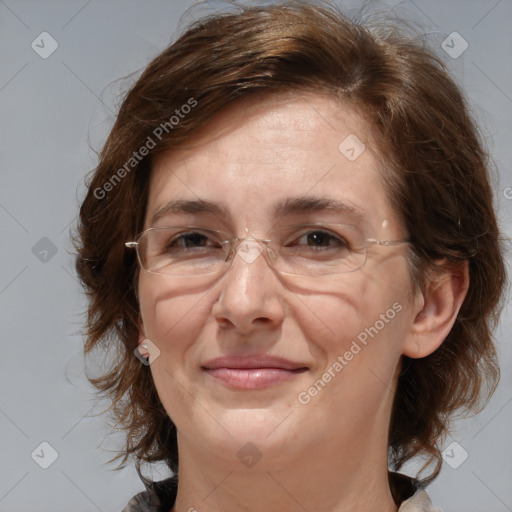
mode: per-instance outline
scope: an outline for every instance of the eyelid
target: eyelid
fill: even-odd
[[[311,231],[322,231],[333,234],[333,235],[342,236],[336,229],[338,227],[343,226],[351,229],[362,236],[362,230],[356,226],[348,224],[342,223],[309,223],[307,224],[303,224],[291,225],[278,228],[274,229],[271,233],[275,232],[286,231],[298,230]]]
[[[219,237],[220,241],[228,241],[232,239],[239,240],[254,237],[247,232],[247,236],[238,237],[231,233],[222,229],[217,229],[201,226],[190,225],[178,226],[153,226],[147,229],[146,232],[153,231],[162,230],[173,227],[180,228],[176,236],[184,235],[196,232],[206,235]],[[346,226],[361,234],[361,230],[356,226],[347,223],[323,222],[318,222],[314,223],[301,223],[273,228],[269,233],[268,238],[272,239],[272,233],[279,233],[284,231],[301,230],[307,231],[322,230],[337,236],[343,236],[335,231],[336,226]]]
[[[196,234],[201,235],[205,237],[211,242],[223,244],[231,239],[232,237],[229,233],[218,230],[208,228],[204,228],[193,226],[184,226],[181,231],[175,234],[173,238],[177,240],[184,237]]]
[[[205,232],[219,233],[225,235],[232,236],[227,232],[223,230],[216,229],[210,228],[204,226],[190,225],[163,225],[161,226],[152,226],[144,231],[145,232],[175,228],[179,230],[179,234],[192,232],[197,231],[202,232],[207,231]]]
[[[328,228],[331,226],[345,226],[352,227],[356,229],[360,229],[353,224],[346,222],[326,222],[320,221],[318,222],[306,222],[286,225],[279,227],[274,228],[273,231],[285,229],[297,228],[312,227],[310,228],[319,227],[319,228],[324,227]]]

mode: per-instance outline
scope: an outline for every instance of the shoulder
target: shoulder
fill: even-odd
[[[433,506],[431,501],[426,491],[422,489],[418,489],[414,495],[402,503],[398,511],[399,512],[442,512],[439,508]]]
[[[132,497],[126,506],[121,512],[168,512],[174,505],[177,492],[177,480],[173,477],[157,482],[153,482],[146,484],[146,490],[139,493]]]
[[[433,506],[431,501],[426,491],[422,488],[417,480],[406,475],[394,472],[388,472],[390,487],[394,500],[399,506],[398,512],[442,512],[439,508]]]

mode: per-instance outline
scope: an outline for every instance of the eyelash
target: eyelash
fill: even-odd
[[[300,237],[296,239],[299,240],[305,237],[308,237],[315,234],[318,235],[319,233],[322,237],[324,236],[328,236],[330,240],[335,240],[337,246],[342,245],[348,245],[345,239],[340,235],[336,235],[329,231],[325,230],[316,229],[305,232],[299,236]],[[325,247],[322,245],[320,246],[311,246],[314,247]]]
[[[173,239],[168,242],[167,247],[171,247],[172,246],[177,242],[175,241],[183,241],[188,237],[199,235],[205,238],[205,240],[209,238],[205,235],[199,232],[188,232],[173,237]]]
[[[305,237],[319,234],[323,237],[328,236],[330,241],[335,240],[337,246],[347,246],[348,244],[346,240],[340,235],[335,234],[327,230],[321,229],[309,229],[311,230],[305,231],[293,239],[292,243],[294,243]],[[211,240],[206,235],[196,231],[192,232],[189,232],[177,235],[167,243],[166,248],[169,249],[172,247],[189,248],[179,243],[189,238],[199,235],[207,240]],[[312,247],[320,248],[326,246],[320,245],[313,245]],[[205,247],[203,244],[199,247]],[[290,244],[286,244],[287,247]]]

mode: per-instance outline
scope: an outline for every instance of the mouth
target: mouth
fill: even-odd
[[[248,390],[265,388],[277,385],[290,380],[302,373],[308,371],[308,367],[302,363],[298,363],[281,358],[262,355],[246,357],[230,356],[217,358],[207,362],[202,366],[202,370],[212,377],[226,386],[235,389],[243,389]]]

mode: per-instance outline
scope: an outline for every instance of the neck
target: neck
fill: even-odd
[[[385,448],[379,450],[375,443],[363,442],[369,438],[361,434],[361,442],[352,443],[349,447],[323,442],[315,446],[309,446],[306,452],[286,453],[286,460],[281,460],[277,457],[263,457],[251,467],[246,467],[238,460],[221,460],[216,456],[210,457],[182,436],[178,436],[180,457],[179,483],[176,504],[171,512],[248,512],[264,510],[268,512],[287,510],[326,512],[397,512],[397,507],[391,495],[388,481],[387,452]]]

